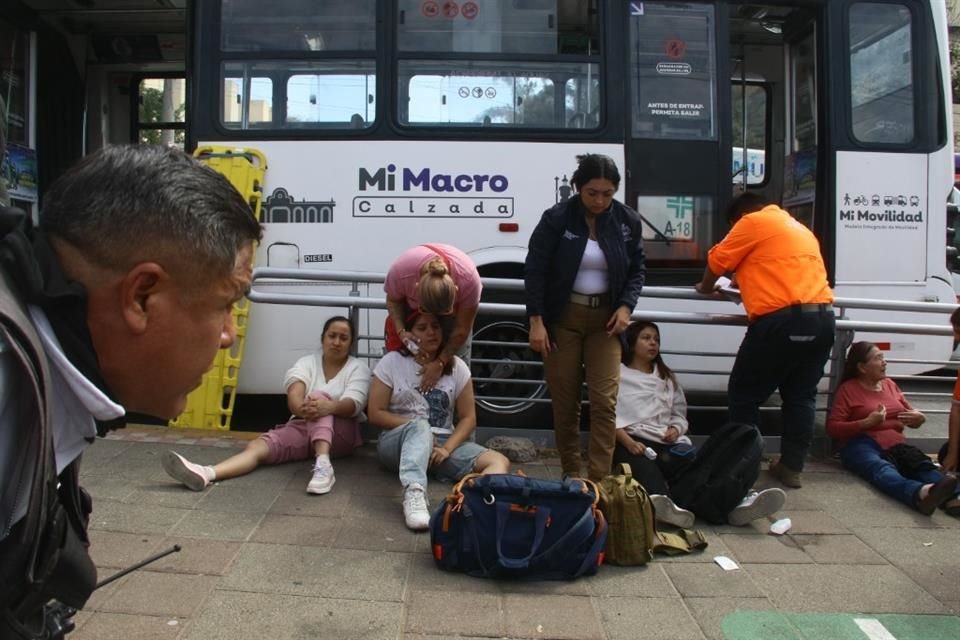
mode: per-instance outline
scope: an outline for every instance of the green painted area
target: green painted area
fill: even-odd
[[[897,640],[960,640],[960,618],[954,616],[934,615],[870,614],[850,614],[784,613],[765,611],[739,611],[728,615],[720,622],[723,640],[869,640],[869,636],[855,623],[854,619],[876,619]]]

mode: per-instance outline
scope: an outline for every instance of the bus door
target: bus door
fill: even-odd
[[[725,36],[725,5],[663,2],[628,2],[624,45],[628,48],[626,67],[629,89],[625,141],[625,202],[637,209],[644,221],[644,237],[648,265],[655,268],[648,271],[648,285],[689,285],[698,266],[701,270],[705,251],[717,237],[715,210],[726,201],[730,187],[730,144],[726,158],[721,156],[721,142],[730,123],[724,124],[722,104],[729,103],[729,83],[718,81],[728,66],[718,59],[718,40]]]

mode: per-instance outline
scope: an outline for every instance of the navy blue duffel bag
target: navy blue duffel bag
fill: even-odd
[[[536,580],[570,579],[595,573],[603,560],[603,551],[607,535],[607,524],[598,507],[598,487],[586,479],[546,480],[503,474],[481,475],[471,474],[462,479],[432,514],[430,529],[433,555],[440,568],[479,577]]]

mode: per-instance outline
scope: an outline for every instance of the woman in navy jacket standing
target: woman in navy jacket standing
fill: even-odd
[[[619,383],[620,344],[618,336],[626,329],[644,283],[645,269],[640,217],[634,210],[613,199],[621,179],[614,160],[601,154],[578,155],[578,167],[571,180],[577,195],[546,210],[530,238],[525,265],[526,305],[530,324],[529,343],[543,358],[547,383],[551,392],[555,435],[564,475],[581,475],[579,436],[580,389],[585,376],[590,403],[590,435],[587,476],[597,481],[610,472],[615,441],[615,406]]]

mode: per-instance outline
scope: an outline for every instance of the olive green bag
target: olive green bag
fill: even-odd
[[[599,506],[608,522],[608,535],[605,550],[605,562],[617,565],[644,565],[652,559],[654,552],[676,555],[706,548],[707,543],[701,531],[681,529],[677,534],[656,532],[654,507],[646,490],[633,478],[629,464],[621,463],[621,473],[609,475],[601,481]]]

